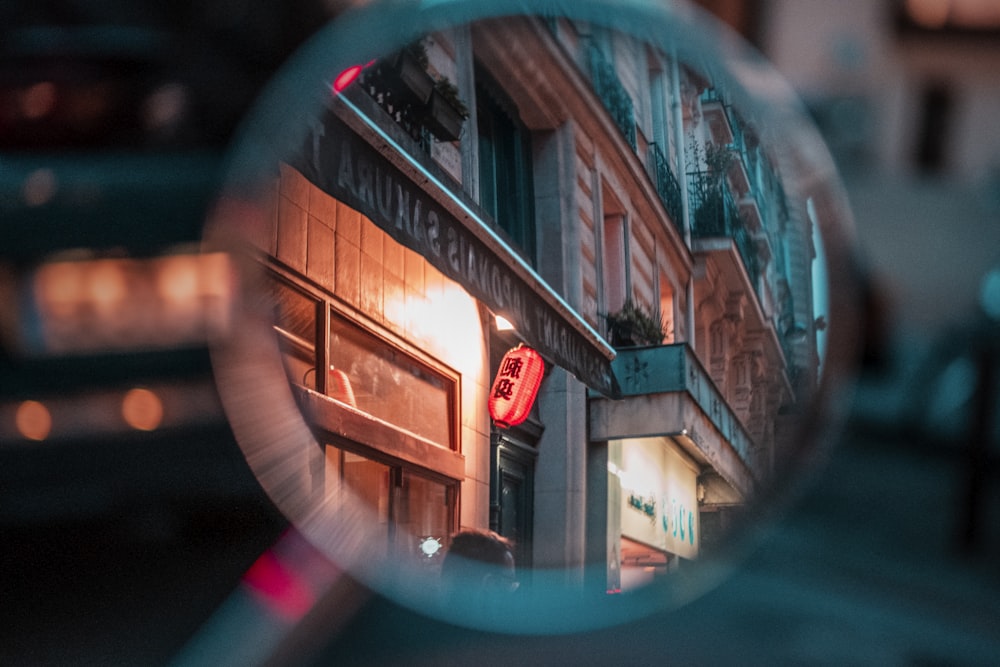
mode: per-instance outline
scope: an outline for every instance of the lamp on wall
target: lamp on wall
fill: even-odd
[[[513,324],[509,320],[504,317],[500,315],[494,315],[495,324],[497,331],[513,331],[515,328]]]

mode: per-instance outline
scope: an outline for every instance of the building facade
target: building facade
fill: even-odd
[[[280,166],[266,232],[255,239],[276,302],[274,326],[293,391],[324,452],[324,466],[313,471],[313,483],[333,494],[347,488],[364,501],[389,553],[434,571],[452,533],[462,528],[491,529],[512,539],[521,572],[556,572],[563,583],[615,592],[632,588],[675,569],[714,545],[746,504],[779,475],[790,443],[784,418],[816,383],[818,368],[810,267],[815,256],[808,203],[788,197],[768,147],[707,73],[653,46],[597,26],[563,19],[520,18],[487,21],[437,32],[389,56],[344,71],[300,149]],[[536,349],[547,362],[544,380],[528,420],[508,429],[493,423],[486,407],[505,352],[521,343]]]

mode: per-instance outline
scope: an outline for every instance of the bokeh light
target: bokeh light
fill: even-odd
[[[47,437],[51,431],[52,423],[51,414],[45,405],[37,401],[28,400],[21,403],[15,412],[15,424],[18,431],[27,439],[41,441]]]
[[[134,388],[127,392],[122,403],[122,416],[126,423],[138,430],[147,431],[155,430],[161,424],[164,414],[162,401],[156,393],[148,389],[142,388]]]

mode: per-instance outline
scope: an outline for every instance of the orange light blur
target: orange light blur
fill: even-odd
[[[236,281],[229,254],[218,252],[206,254],[182,253],[147,259],[58,260],[42,264],[35,272],[31,289],[34,312],[13,313],[15,321],[37,322],[40,326],[27,332],[22,342],[35,351],[58,354],[131,349],[151,349],[201,343],[227,335],[232,322]]]
[[[116,260],[105,260],[92,263],[85,275],[90,300],[96,310],[101,314],[113,312],[126,295],[127,287],[123,268],[120,262]]]
[[[21,403],[18,407],[15,414],[15,424],[18,431],[27,439],[38,441],[44,440],[50,434],[52,423],[51,414],[46,406],[39,402],[28,400]]]
[[[152,391],[144,388],[134,388],[126,393],[122,403],[122,416],[126,423],[137,430],[148,431],[155,430],[163,420],[163,405],[158,395]]]
[[[190,255],[178,255],[163,259],[156,278],[158,292],[163,299],[173,304],[192,304],[196,306],[199,293],[199,257]]]
[[[71,315],[82,298],[82,273],[79,263],[71,262],[59,262],[45,265],[38,272],[35,283],[36,299],[44,298],[53,315],[60,317]]]

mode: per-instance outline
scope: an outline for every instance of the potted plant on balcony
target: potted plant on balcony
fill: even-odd
[[[448,79],[442,77],[435,82],[434,89],[429,101],[425,110],[424,125],[438,140],[446,142],[455,141],[460,137],[462,127],[469,114],[468,109],[459,96],[457,87]]]
[[[609,342],[615,347],[626,347],[660,345],[669,333],[666,329],[662,316],[658,309],[650,309],[631,299],[627,299],[619,311],[607,314],[606,319]]]
[[[700,236],[722,236],[726,234],[726,220],[725,199],[727,191],[725,178],[735,158],[729,147],[715,145],[707,142],[702,146],[695,144],[693,149],[695,164],[704,162],[706,169],[695,174],[692,183],[695,206],[693,225],[696,234]]]

